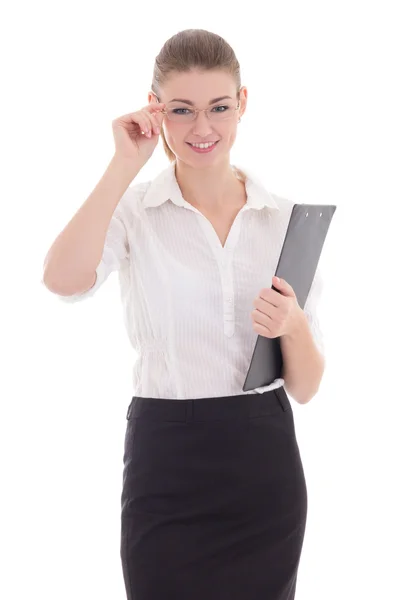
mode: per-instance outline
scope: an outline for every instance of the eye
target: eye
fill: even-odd
[[[181,115],[183,114],[187,114],[193,112],[189,109],[185,108],[174,108],[176,109],[171,109],[171,112],[175,114]],[[186,111],[184,110],[188,111],[187,113],[177,112],[180,111]]]
[[[224,112],[230,108],[229,106],[225,105],[219,105],[212,108],[214,109],[211,110],[218,109],[225,109],[225,110],[221,111],[219,110],[215,112]]]

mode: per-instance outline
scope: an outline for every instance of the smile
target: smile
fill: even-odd
[[[199,143],[193,144],[187,143],[194,151],[201,152],[206,152],[210,151],[214,149],[218,142],[218,141],[214,142],[204,143]]]

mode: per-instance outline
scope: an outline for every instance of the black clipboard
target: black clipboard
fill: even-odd
[[[314,277],[326,237],[334,214],[336,210],[336,205],[294,204],[279,259],[275,275],[284,279],[291,285],[296,295],[298,303],[302,309],[304,308]],[[266,386],[282,376],[283,359],[280,344],[280,338],[268,338],[258,335],[255,347],[242,391],[247,391]],[[280,292],[275,287],[271,286],[274,290]]]

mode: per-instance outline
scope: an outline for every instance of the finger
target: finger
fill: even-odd
[[[252,312],[252,317],[253,321],[262,325],[267,326],[271,323],[272,319],[272,317],[266,313],[264,313],[258,310],[259,309],[254,309]]]
[[[150,117],[152,121],[154,131],[159,134],[161,129],[162,122],[164,117],[162,110],[164,110],[164,104],[156,104],[158,105],[153,104],[151,108]]]
[[[279,309],[272,304],[271,303],[259,298],[256,298],[253,303],[254,308],[258,310],[261,313],[268,315],[272,318],[276,315]]]
[[[284,296],[294,297],[295,293],[292,286],[285,280],[282,278],[278,278],[274,275],[272,282],[273,286],[277,292]]]
[[[153,131],[154,124],[152,120],[151,116],[149,112],[145,110],[141,110],[141,118],[142,116],[141,122],[143,122],[142,133],[148,137],[151,138]]]
[[[152,127],[155,134],[159,134],[161,129],[161,122],[159,116],[161,114],[157,113],[159,114],[152,114],[150,117],[150,118],[152,122]]]
[[[144,111],[148,114],[156,116],[160,115],[163,116],[162,112],[165,108],[164,104],[157,103],[159,104],[152,103],[152,104],[144,108]]]
[[[253,323],[253,330],[258,334],[264,337],[273,338],[271,330],[269,328],[259,324],[260,323]]]
[[[148,130],[149,126],[149,123],[146,117],[142,111],[138,111],[136,112],[127,114],[114,121],[115,122],[119,121],[131,127],[132,123],[138,126],[143,130]]]
[[[270,288],[265,288],[260,291],[260,298],[276,307],[279,307],[282,301],[282,295],[278,292]]]
[[[148,109],[146,110],[155,111],[159,111],[164,109],[165,107],[165,103],[156,102],[152,102],[144,108]]]
[[[140,122],[141,126],[141,131],[142,135],[146,135],[146,137],[151,138],[153,133],[159,133],[159,127],[158,123],[153,115],[150,111],[150,107],[144,107],[140,112],[142,117]],[[143,122],[146,125],[142,125]]]

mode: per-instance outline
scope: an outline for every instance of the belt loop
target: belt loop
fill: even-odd
[[[127,413],[126,415],[126,419],[129,420],[130,418],[132,407],[134,399],[134,397],[133,397],[128,407]]]
[[[287,408],[284,403],[280,396],[281,391],[281,387],[274,389],[274,392],[279,403],[282,409],[282,411],[286,411],[287,409]]]
[[[193,421],[194,411],[194,400],[187,400],[186,403],[186,422],[190,422]]]

